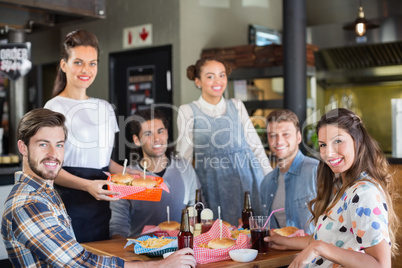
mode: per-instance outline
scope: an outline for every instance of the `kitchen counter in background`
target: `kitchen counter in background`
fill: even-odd
[[[391,166],[391,172],[393,172],[394,179],[395,183],[394,187],[399,194],[402,192],[402,159],[400,158],[394,159],[396,158],[390,159],[389,157],[388,161],[390,162]],[[402,197],[401,195],[396,199],[398,200],[394,200],[394,205],[395,205],[394,209],[397,215],[401,220],[402,218]],[[392,268],[402,268],[402,256],[401,254],[392,259]],[[395,232],[396,236],[397,243],[400,245],[402,244],[402,226],[400,226],[398,230]]]
[[[14,172],[22,170],[22,166],[17,164],[13,165],[2,165],[4,164],[0,165],[0,215],[3,215],[4,208],[4,204],[14,184]],[[0,266],[3,267],[11,267],[11,265],[6,259],[8,258],[6,250],[3,242],[1,238],[0,239]]]
[[[0,186],[6,185],[10,185],[14,184],[14,173],[22,170],[22,168],[21,164],[17,164],[13,165],[0,165]]]
[[[402,158],[387,157],[387,159],[389,163],[389,164],[394,165],[402,165]]]

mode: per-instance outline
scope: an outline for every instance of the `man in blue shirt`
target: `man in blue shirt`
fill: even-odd
[[[285,208],[285,210],[275,212],[271,218],[270,223],[271,228],[281,228],[287,226],[293,226],[303,230],[307,233],[312,234],[314,230],[314,225],[309,222],[311,214],[308,208],[308,202],[316,196],[316,175],[318,160],[305,156],[299,149],[299,145],[302,139],[299,122],[297,117],[292,111],[285,109],[279,109],[270,113],[267,118],[267,132],[270,149],[276,156],[277,160],[277,166],[274,170],[267,174],[261,184],[260,192],[261,206],[263,215],[269,215],[273,210]]]
[[[64,115],[47,109],[40,108],[28,112],[21,120],[17,129],[18,143],[18,148],[23,158],[23,171],[15,173],[15,184],[6,201],[1,227],[1,233],[10,260],[14,267],[151,267],[195,267],[196,263],[194,257],[186,254],[193,254],[192,249],[181,250],[165,260],[154,262],[126,262],[120,258],[116,257],[96,255],[84,249],[76,240],[70,218],[60,197],[53,187],[54,181],[60,171],[64,158],[64,146],[67,135]]]

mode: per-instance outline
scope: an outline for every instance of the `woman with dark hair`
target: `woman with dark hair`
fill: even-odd
[[[180,155],[194,164],[197,175],[200,180],[204,196],[209,207],[213,210],[214,214],[218,216],[218,206],[222,206],[222,219],[237,226],[243,207],[243,197],[245,191],[251,191],[253,207],[256,214],[260,212],[259,203],[258,188],[265,175],[272,170],[261,141],[250,119],[244,104],[238,99],[225,99],[223,95],[227,86],[227,77],[231,71],[230,67],[225,62],[218,58],[200,58],[195,65],[190,65],[187,69],[187,77],[195,83],[196,87],[201,90],[201,97],[196,101],[180,106],[177,120],[179,135],[177,149]]]
[[[277,236],[272,231],[270,237],[266,237],[264,241],[271,242],[273,248],[282,249],[303,249],[289,267],[319,266],[324,267],[391,267],[391,255],[397,253],[398,246],[395,241],[395,232],[398,227],[399,221],[394,210],[393,202],[396,196],[393,179],[389,172],[389,166],[377,143],[368,133],[359,117],[347,109],[339,108],[326,113],[317,124],[318,141],[322,160],[319,165],[317,173],[317,197],[310,202],[309,206],[313,216],[312,220],[316,226],[313,237],[302,237],[290,238]]]
[[[54,97],[45,104],[45,108],[64,114],[66,118],[66,125],[69,132],[68,139],[65,145],[65,158],[63,167],[55,181],[56,187],[60,194],[71,218],[74,231],[79,242],[85,242],[109,239],[109,222],[111,214],[108,201],[117,200],[108,196],[117,193],[105,190],[102,187],[109,183],[103,171],[108,171],[112,173],[122,172],[123,167],[115,162],[111,158],[115,135],[119,130],[114,110],[110,104],[105,100],[89,97],[86,90],[92,83],[97,75],[99,50],[97,37],[84,29],[68,33],[63,44],[60,63],[55,81],[53,93]],[[127,172],[137,173],[128,168]]]

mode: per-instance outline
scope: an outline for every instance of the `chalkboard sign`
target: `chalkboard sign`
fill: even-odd
[[[31,43],[28,42],[24,43],[14,43],[0,44],[0,72],[6,76],[10,80],[14,81],[21,77],[25,76],[32,68],[32,62],[30,61],[30,57]]]

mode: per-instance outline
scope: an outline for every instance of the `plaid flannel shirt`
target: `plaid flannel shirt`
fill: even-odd
[[[53,187],[41,179],[34,177],[30,177],[22,172],[15,173],[15,184],[8,197],[5,204],[5,208],[2,220],[1,232],[9,258],[15,267],[124,267],[124,261],[117,257],[100,256],[87,251],[76,241],[74,233],[71,226],[71,221],[67,213],[64,205],[60,197]]]

